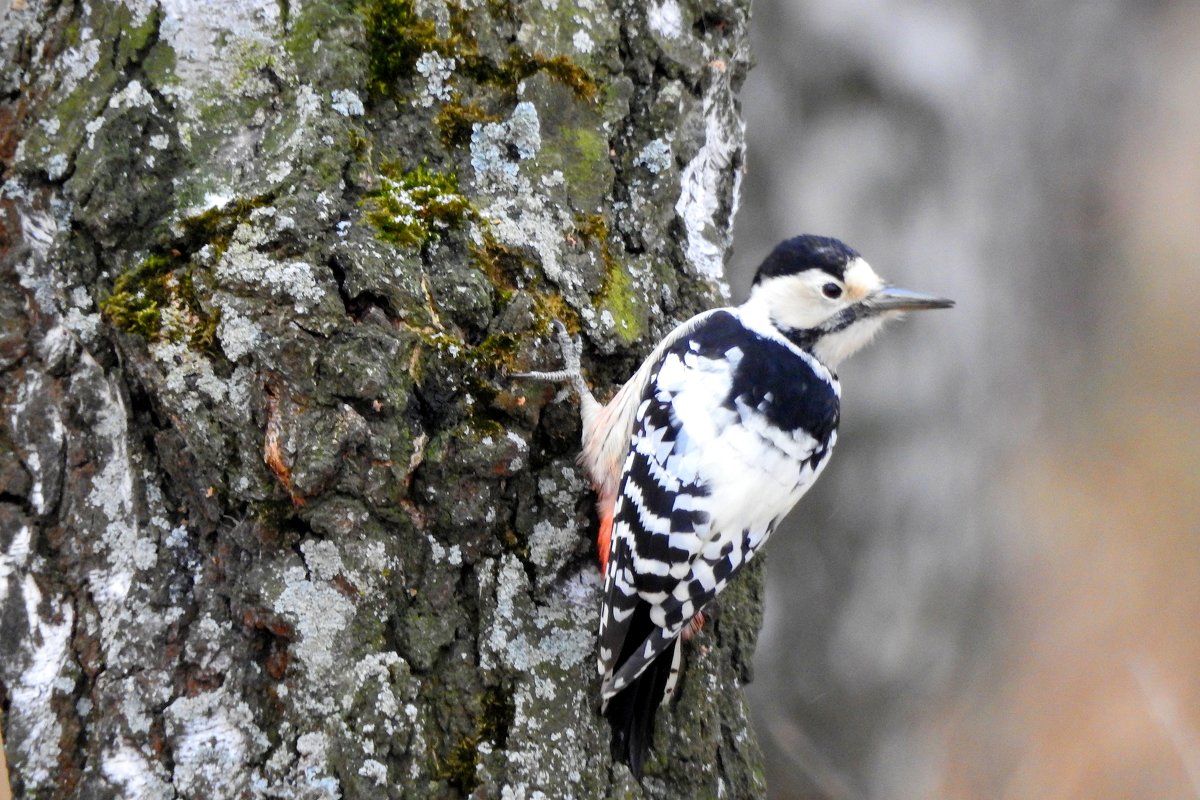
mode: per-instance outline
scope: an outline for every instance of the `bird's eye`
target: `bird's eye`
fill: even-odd
[[[824,296],[830,299],[837,299],[842,295],[843,291],[841,286],[832,282],[828,282],[822,288],[822,292]]]

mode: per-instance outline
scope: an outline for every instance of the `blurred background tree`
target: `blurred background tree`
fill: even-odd
[[[843,369],[844,419],[837,458],[770,549],[766,619],[751,689],[773,798],[940,797],[969,798],[1195,797],[1200,791],[1200,636],[1200,288],[1200,11],[1193,2],[1029,3],[781,0],[754,4],[752,43],[757,63],[743,93],[750,156],[731,269],[735,299],[743,296],[754,267],[774,241],[801,230],[839,236],[857,247],[891,281],[957,298],[952,314],[907,322]]]

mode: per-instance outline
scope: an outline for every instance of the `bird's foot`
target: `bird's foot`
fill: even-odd
[[[582,397],[591,393],[582,377],[581,364],[582,343],[578,337],[572,338],[563,323],[556,319],[553,323],[564,366],[562,370],[550,371],[537,371],[510,373],[510,377],[520,379],[542,380],[554,383],[570,383]]]

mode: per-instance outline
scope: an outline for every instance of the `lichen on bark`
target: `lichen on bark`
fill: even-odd
[[[609,759],[592,652],[600,586],[592,555],[590,495],[574,461],[579,432],[576,410],[546,387],[513,384],[506,372],[552,362],[548,320],[563,316],[588,342],[595,382],[611,388],[676,321],[718,301],[742,144],[734,94],[746,69],[746,3],[514,2],[194,3],[102,0],[70,4],[31,0],[10,9],[0,38],[4,67],[0,139],[4,173],[0,356],[5,414],[0,429],[0,681],[13,782],[22,796],[275,797],[687,797],[761,794],[761,768],[741,695],[760,607],[757,571],[731,590],[721,618],[691,645],[680,699],[667,709],[644,788]],[[417,213],[453,193],[456,213],[409,236],[390,235],[371,210],[407,175],[407,201]]]

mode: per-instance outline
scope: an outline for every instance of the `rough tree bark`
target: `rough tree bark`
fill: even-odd
[[[513,386],[505,371],[554,364],[547,322],[557,316],[584,335],[598,388],[613,387],[672,323],[724,298],[722,271],[743,154],[735,94],[747,67],[747,1],[533,0],[366,0],[362,2],[133,0],[8,0],[0,32],[0,155],[4,167],[0,222],[0,362],[4,412],[0,428],[0,690],[17,797],[744,797],[763,793],[761,765],[741,692],[760,619],[760,575],[748,575],[726,594],[723,615],[690,645],[681,696],[661,719],[659,751],[643,789],[609,759],[593,652],[600,585],[593,557],[591,498],[576,462],[577,410],[545,386]]]

